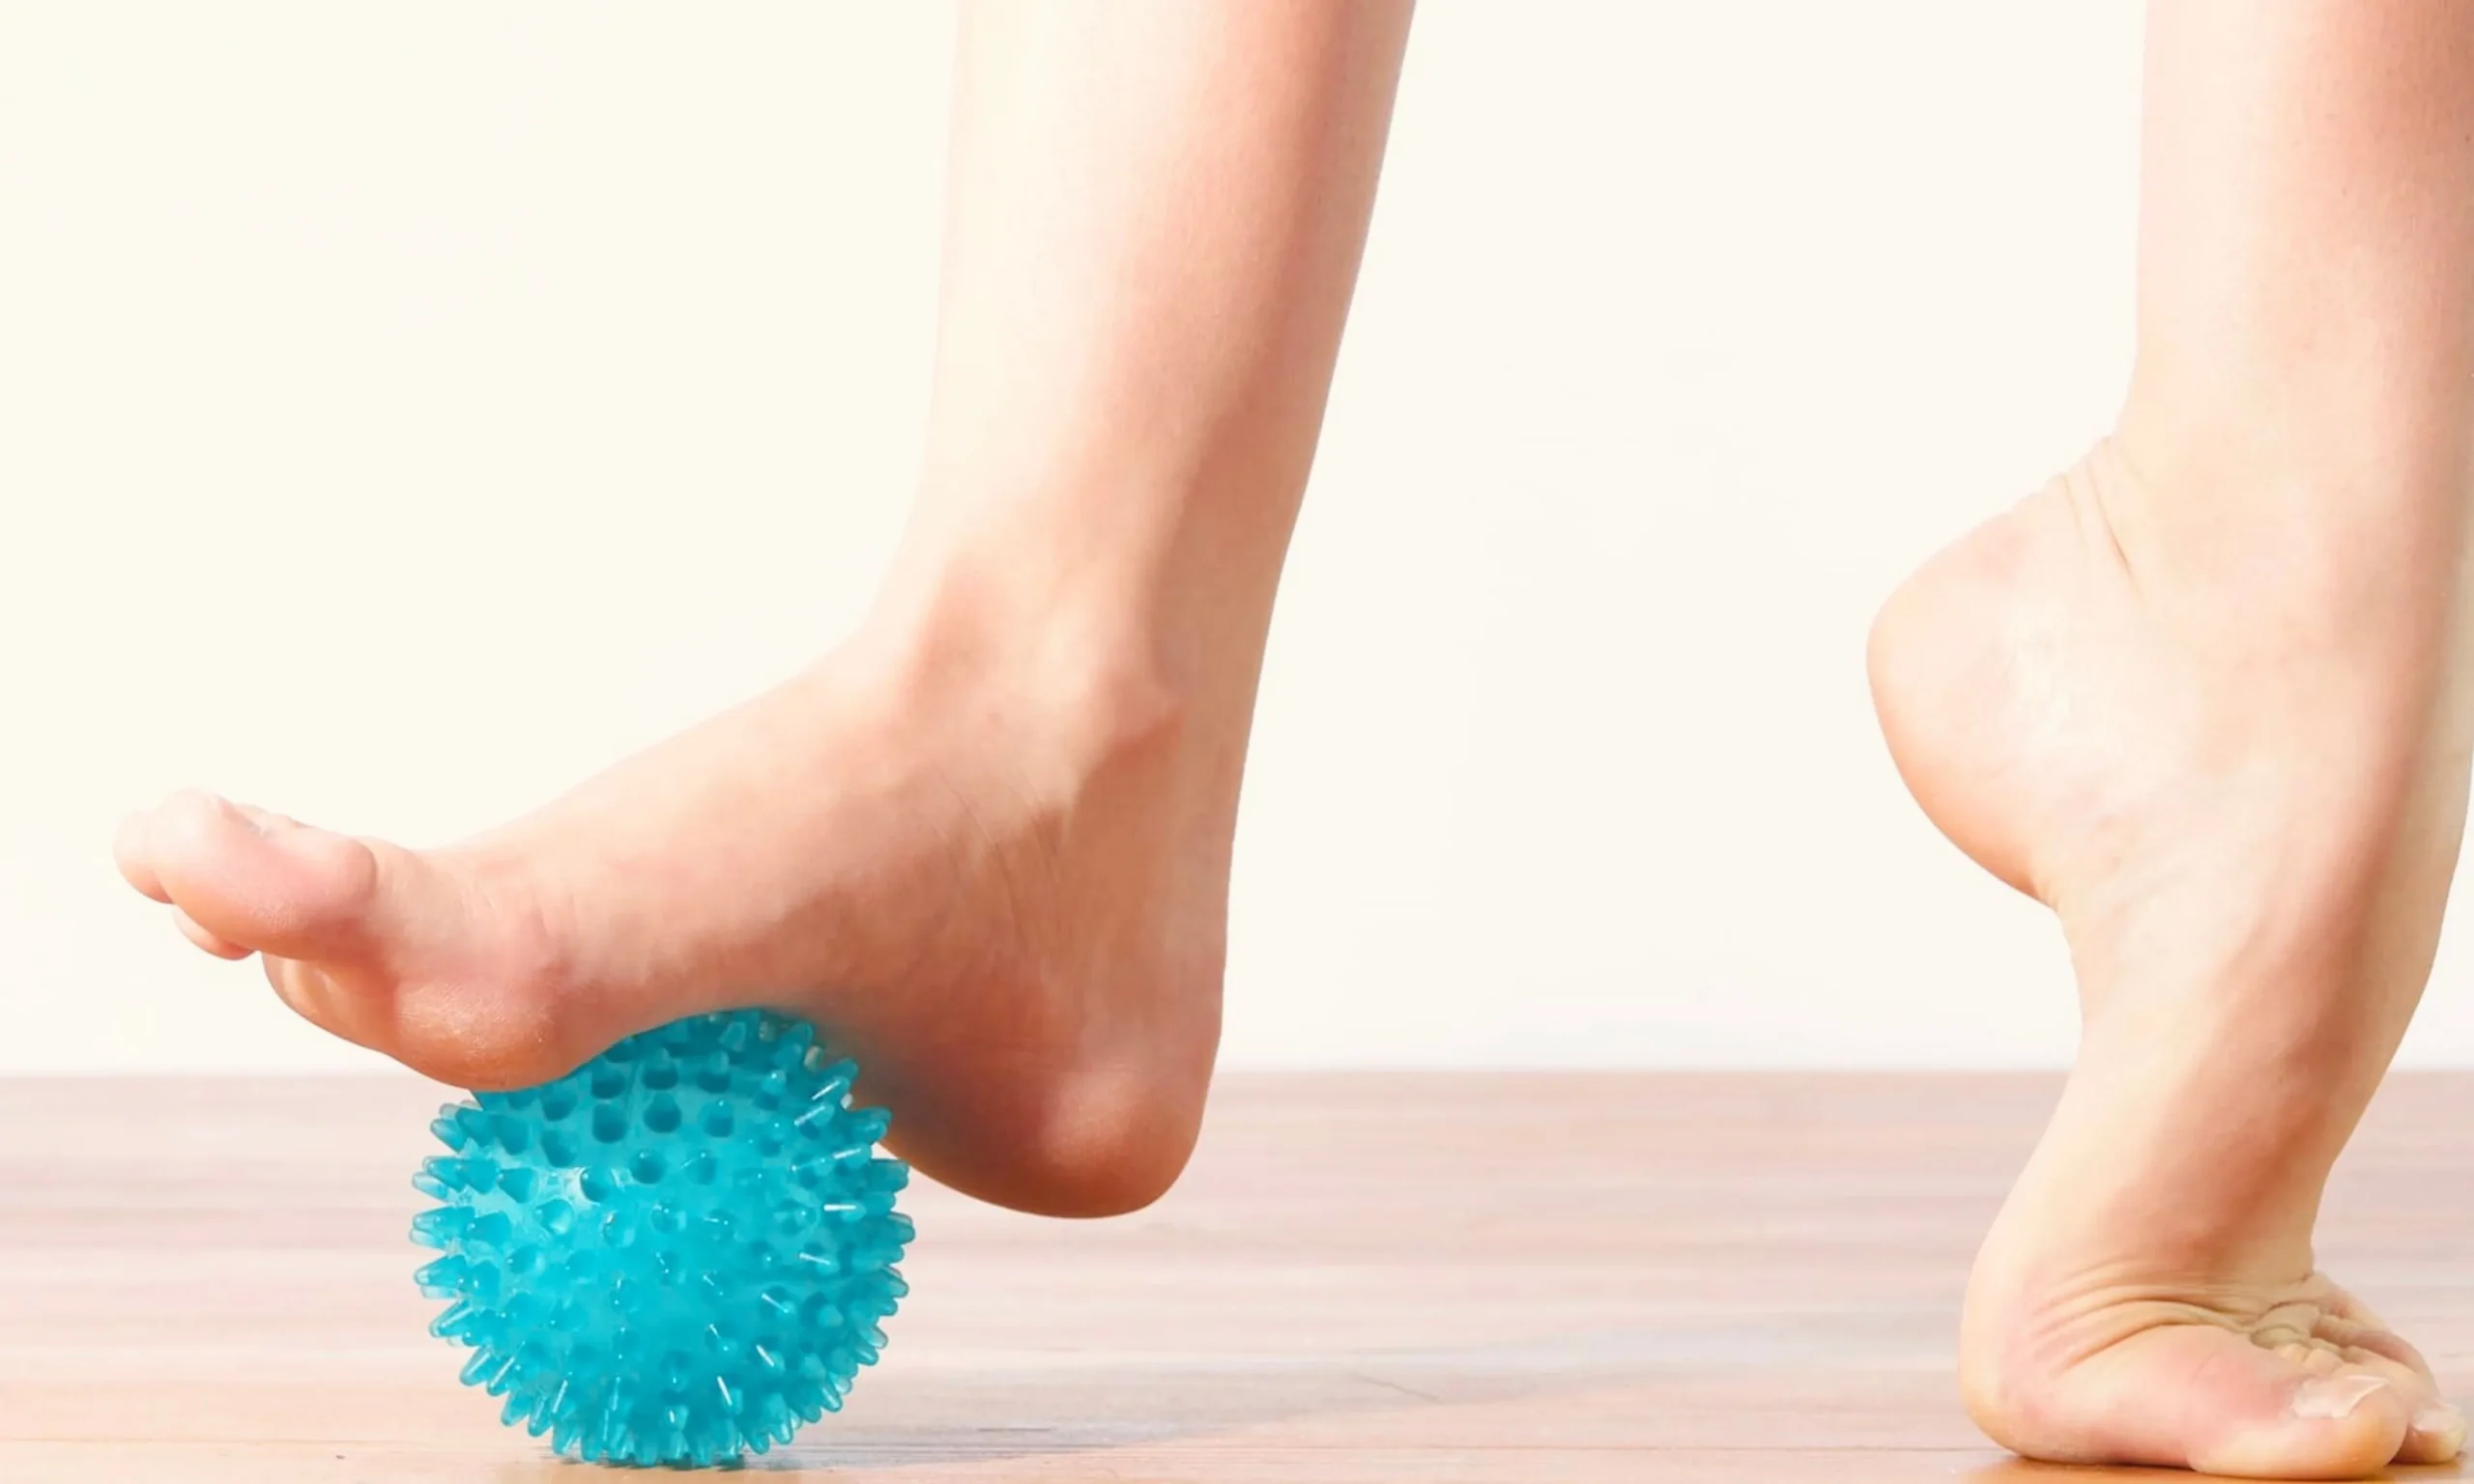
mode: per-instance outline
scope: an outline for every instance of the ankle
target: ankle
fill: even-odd
[[[1196,698],[1164,649],[1157,624],[1140,602],[1096,584],[1081,588],[1050,582],[992,555],[973,553],[949,556],[922,576],[892,585],[854,642],[865,683],[887,708],[936,724],[1004,735],[1008,751],[1029,764],[1060,767],[1075,779],[1112,759],[1150,750],[1182,728]]]
[[[2431,401],[2377,418],[2332,417],[2328,409],[2267,404],[2236,406],[2167,390],[2137,375],[2115,427],[2075,473],[2135,576],[2195,585],[2203,592],[2240,603],[2265,623],[2292,623],[2301,639],[2363,638],[2393,648],[2401,630],[2425,629],[2453,608],[2466,550],[2466,512],[2474,498],[2474,417]]]

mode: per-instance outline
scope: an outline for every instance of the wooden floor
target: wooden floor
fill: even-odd
[[[1971,1431],[1951,1394],[1952,1326],[1970,1251],[2056,1090],[2041,1077],[1335,1075],[1228,1078],[1194,1171],[1172,1198],[1139,1216],[1097,1225],[1034,1221],[915,1188],[914,1293],[849,1408],[764,1467],[841,1480],[1204,1480],[1245,1484],[1547,1484],[1681,1480],[2020,1480],[2064,1476],[2005,1460]],[[0,1480],[576,1480],[453,1381],[459,1354],[427,1337],[404,1226],[420,1200],[407,1184],[438,1089],[380,1080],[0,1082]],[[2326,1218],[2323,1259],[2425,1345],[2454,1393],[2474,1393],[2474,1077],[2419,1077],[2391,1087],[2342,1175]]]

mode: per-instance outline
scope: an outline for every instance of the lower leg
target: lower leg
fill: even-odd
[[[1884,608],[1872,646],[1877,701],[1901,770],[1934,820],[1977,860],[2058,911],[2083,986],[2082,1059],[2051,1127],[1988,1241],[1971,1291],[1964,1361],[1971,1408],[1999,1441],[2033,1454],[2296,1476],[2337,1476],[2454,1454],[2464,1432],[2410,1349],[2316,1271],[2310,1239],[2324,1180],[2396,1049],[2429,972],[2465,813],[2469,748],[2465,557],[2474,451],[2474,29],[2453,0],[2159,0],[2150,13],[2138,367],[2115,436],[2057,484],[1936,558]]]
[[[922,492],[891,579],[858,636],[809,671],[484,838],[431,853],[331,835],[191,795],[132,820],[122,839],[123,870],[213,953],[263,953],[279,993],[326,1028],[460,1085],[509,1086],[561,1071],[620,1035],[694,1011],[762,1001],[817,1016],[859,1051],[906,1151],[931,1174],[999,1202],[1066,1213],[1125,1209],[1160,1193],[1191,1148],[1217,1037],[1227,872],[1237,790],[1274,590],[1309,469],[1371,202],[1409,7],[1215,0],[1171,7],[968,6],[962,26],[938,359]]]

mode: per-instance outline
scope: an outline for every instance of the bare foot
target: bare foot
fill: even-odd
[[[1869,653],[1877,705],[1899,770],[1936,825],[1989,870],[2057,909],[2082,984],[2082,1055],[2057,1114],[1984,1246],[1969,1293],[1961,1373],[1971,1414],[2000,1443],[2038,1459],[2173,1466],[2263,1477],[2343,1477],[2456,1456],[2465,1428],[2411,1347],[2316,1269],[2311,1237],[2324,1180],[2392,1056],[2429,971],[2464,816],[2467,763],[2455,594],[2395,567],[2352,576],[2327,547],[2278,556],[2263,535],[2228,521],[2204,547],[2183,544],[2117,443],[2105,444],[2069,474],[1933,559],[1887,603]]]
[[[1190,1153],[1216,1047],[1229,851],[1259,631],[1230,624],[1219,690],[1195,692],[1108,646],[971,609],[947,594],[921,615],[880,625],[806,674],[617,767],[542,811],[482,839],[430,852],[330,833],[200,793],[182,794],[127,823],[117,849],[124,873],[205,950],[234,958],[259,952],[280,996],[319,1026],[461,1087],[506,1088],[561,1074],[622,1035],[699,1011],[759,1003],[811,1014],[861,1056],[874,1096],[895,1110],[900,1147],[928,1173],[989,1200],[1066,1215],[1131,1210],[1165,1189]]]
[[[622,1035],[701,1010],[762,1003],[812,1015],[855,1051],[906,1154],[933,1176],[991,1201],[1056,1214],[1124,1212],[1161,1194],[1191,1153],[1218,1042],[1227,882],[1239,784],[1275,590],[1311,464],[1378,176],[1410,11],[1408,4],[972,7],[959,22],[935,374],[912,517],[878,611],[855,642],[777,690],[623,764],[544,810],[484,838],[432,852],[339,836],[194,794],[130,820],[118,848],[125,874],[210,953],[263,956],[278,992],[312,1021],[446,1081],[485,1089],[561,1074]]]

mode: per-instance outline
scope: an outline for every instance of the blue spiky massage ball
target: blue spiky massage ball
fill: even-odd
[[[424,1295],[453,1300],[432,1325],[433,1333],[475,1350],[461,1379],[506,1398],[502,1416],[571,1457],[605,1463],[703,1466],[764,1451],[841,1404],[860,1367],[876,1360],[886,1339],[878,1326],[907,1290],[895,1268],[913,1229],[893,1208],[908,1168],[876,1152],[889,1116],[848,1102],[855,1067],[820,1045],[811,1026],[762,1011],[700,1015],[627,1039],[562,1079],[520,1092],[482,1095],[445,1109],[432,1129],[451,1153],[426,1160],[415,1185],[445,1203],[415,1217],[413,1240],[444,1253],[416,1275]]]

